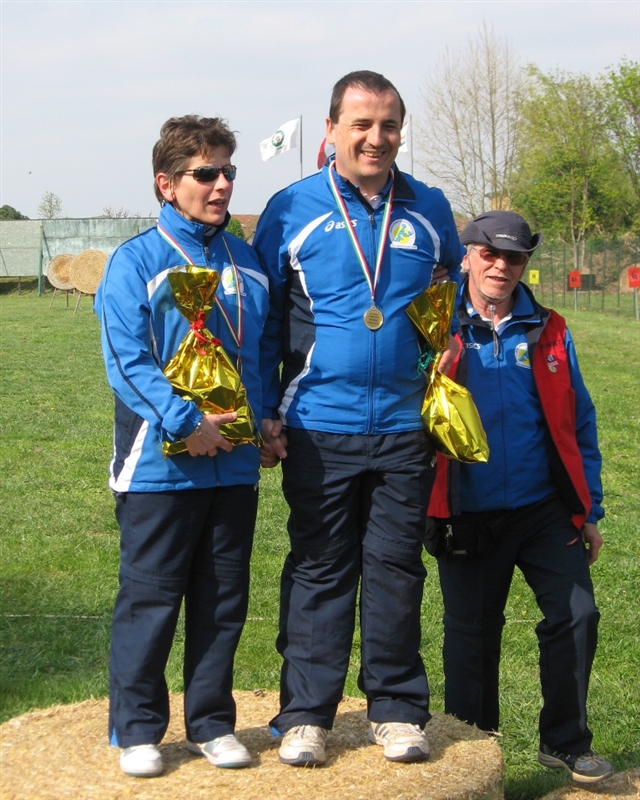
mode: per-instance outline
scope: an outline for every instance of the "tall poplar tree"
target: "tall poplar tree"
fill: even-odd
[[[507,208],[517,178],[514,163],[518,150],[519,124],[519,101],[522,83],[522,71],[517,57],[506,39],[499,39],[491,28],[484,23],[478,35],[457,46],[454,50],[447,48],[422,88],[421,112],[418,116],[414,141],[420,155],[417,160],[424,171],[428,182],[442,187],[455,209],[472,217],[491,208]]]

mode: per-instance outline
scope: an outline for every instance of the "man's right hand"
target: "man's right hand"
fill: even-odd
[[[443,281],[449,280],[449,273],[446,267],[442,266],[444,265],[437,264],[433,270],[431,282],[431,286]]]
[[[261,466],[267,468],[271,468],[277,465],[280,460],[286,458],[287,454],[286,448],[287,442],[286,436],[283,432],[283,425],[281,420],[262,419],[262,428],[263,446],[260,450],[260,458]]]

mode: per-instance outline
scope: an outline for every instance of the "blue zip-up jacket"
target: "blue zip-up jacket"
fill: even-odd
[[[215,457],[193,457],[186,453],[164,458],[161,449],[162,441],[178,441],[192,433],[202,415],[194,403],[180,398],[162,372],[189,331],[189,322],[176,307],[167,278],[169,271],[186,267],[184,258],[153,227],[126,242],[110,256],[95,301],[95,310],[101,322],[102,346],[108,380],[115,394],[114,454],[110,468],[110,487],[117,492],[150,492],[256,483],[259,472],[259,452],[252,444],[237,446],[229,453],[220,450]],[[225,307],[231,320],[237,321],[237,294],[224,237],[237,268],[241,285],[243,330],[242,349],[242,380],[254,413],[260,418],[262,400],[259,367],[259,342],[268,308],[268,283],[255,254],[247,244],[219,228],[210,240],[205,239],[205,226],[185,219],[166,203],[159,216],[160,225],[176,240],[195,265],[215,269],[221,276],[216,297]],[[207,328],[219,339],[234,364],[238,348],[216,304],[206,322]]]
[[[382,434],[421,429],[420,413],[426,385],[424,376],[417,368],[420,352],[419,336],[405,309],[430,283],[434,266],[444,265],[456,280],[464,251],[459,240],[450,206],[440,189],[430,188],[394,168],[394,202],[375,301],[385,318],[382,327],[372,332],[364,325],[363,316],[372,304],[371,293],[329,183],[327,165],[320,172],[291,185],[271,198],[259,221],[253,243],[269,276],[271,303],[262,343],[261,369],[263,380],[265,418],[281,418],[287,426],[332,433]],[[355,187],[336,174],[337,184],[370,269],[374,271],[385,203],[374,210]]]
[[[464,299],[458,313],[464,352],[455,379],[470,389],[486,432],[490,450],[490,458],[486,464],[450,465],[459,470],[459,510],[453,513],[517,508],[543,499],[557,492],[563,486],[554,467],[556,457],[533,369],[529,350],[546,323],[542,316],[550,313],[539,305],[526,286],[520,282],[514,293],[515,301],[511,316],[496,333]],[[602,506],[601,457],[598,445],[595,408],[580,372],[574,344],[569,331],[565,326],[564,347],[574,399],[560,396],[556,401],[564,407],[572,402],[575,409],[575,440],[582,459],[582,468],[591,499],[591,508],[586,509],[586,521],[595,523],[605,515]],[[540,356],[547,365],[538,371],[539,379],[551,382],[560,366],[546,349]]]

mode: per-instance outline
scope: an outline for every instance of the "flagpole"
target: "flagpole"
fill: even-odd
[[[304,178],[303,177],[303,119],[301,113],[300,118],[300,179]]]
[[[413,138],[413,133],[412,116],[410,113],[409,118],[410,139],[411,157],[411,174],[413,177],[414,169],[414,161]]]

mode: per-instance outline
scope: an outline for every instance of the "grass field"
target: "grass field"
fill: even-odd
[[[2,382],[0,469],[4,488],[0,525],[2,588],[0,616],[0,722],[34,708],[106,696],[110,614],[117,586],[118,538],[111,496],[106,484],[111,448],[112,401],[101,362],[98,324],[85,297],[76,313],[59,297],[49,309],[50,294],[38,299],[34,291],[0,295],[0,367]],[[640,766],[640,572],[637,544],[640,531],[640,404],[638,398],[640,368],[640,327],[633,318],[572,311],[566,314],[577,345],[583,372],[598,409],[603,454],[607,517],[600,527],[607,543],[593,572],[601,619],[600,640],[590,691],[590,722],[595,733],[594,746],[620,769]],[[506,800],[532,800],[565,783],[562,775],[544,770],[535,763],[540,698],[534,628],[539,616],[530,592],[518,575],[509,598],[502,661],[502,744],[506,758]],[[276,690],[280,662],[274,647],[277,622],[279,569],[286,552],[285,507],[280,495],[278,470],[264,474],[254,556],[249,617],[237,655],[235,688]],[[442,711],[441,608],[435,563],[425,554],[429,574],[423,606],[423,652],[429,673],[435,711]],[[181,643],[178,636],[167,673],[171,690],[181,691]],[[359,644],[355,641],[346,694],[358,696],[356,684]]]

